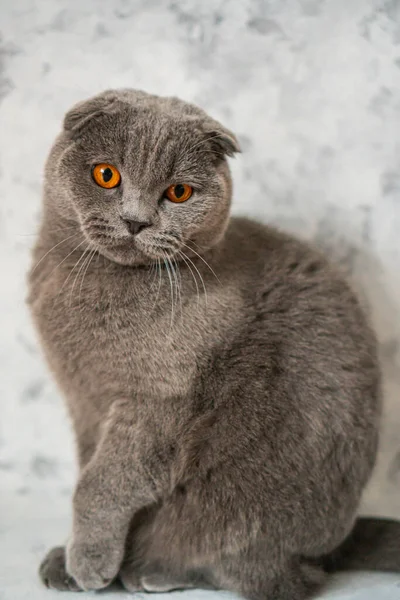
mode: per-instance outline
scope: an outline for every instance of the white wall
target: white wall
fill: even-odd
[[[17,0],[2,3],[0,18],[0,227],[0,487],[10,498],[33,495],[39,490],[62,496],[69,493],[73,472],[72,438],[63,405],[43,363],[24,303],[26,270],[29,260],[29,250],[38,221],[43,162],[66,109],[76,101],[110,86],[139,87],[155,93],[177,95],[196,102],[237,132],[245,152],[232,163],[235,179],[235,211],[278,224],[324,247],[345,266],[371,304],[373,320],[381,340],[386,382],[386,415],[380,465],[365,501],[365,511],[400,516],[400,270],[398,266],[400,255],[400,15],[398,2],[367,0],[195,0],[168,2],[152,0],[81,0]]]

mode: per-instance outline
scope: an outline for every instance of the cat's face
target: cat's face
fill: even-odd
[[[60,215],[76,222],[89,245],[116,262],[128,265],[141,264],[173,256],[178,259],[192,250],[209,248],[219,241],[226,227],[231,197],[231,182],[226,157],[239,150],[237,142],[233,135],[199,109],[176,99],[160,98],[131,90],[106,92],[75,107],[66,115],[63,133],[57,143],[63,147],[56,161],[50,159],[47,174],[47,190],[58,187],[53,200]]]

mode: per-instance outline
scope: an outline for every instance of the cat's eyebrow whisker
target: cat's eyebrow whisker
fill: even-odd
[[[197,280],[191,268],[189,263],[187,262],[187,258],[183,251],[178,251],[178,253],[181,257],[185,263],[189,270],[191,274],[196,286],[197,298],[197,304],[199,307],[200,299],[199,289],[198,285]]]
[[[66,242],[71,239],[80,235],[80,232],[78,232],[73,235],[67,237],[56,244],[42,256],[40,260],[36,263],[35,267],[32,269],[31,274],[33,274],[37,268],[46,257],[55,249],[62,244]]]
[[[198,253],[192,248],[188,245],[182,242],[183,245],[189,249],[197,256],[198,256],[209,269],[215,277],[220,284],[222,283],[214,271],[205,259]]]

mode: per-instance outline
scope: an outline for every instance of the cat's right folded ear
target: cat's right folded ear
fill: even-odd
[[[64,118],[63,127],[65,131],[75,133],[79,131],[91,120],[104,114],[111,112],[117,99],[115,94],[111,91],[106,91],[106,92],[78,103],[71,108],[66,114]]]

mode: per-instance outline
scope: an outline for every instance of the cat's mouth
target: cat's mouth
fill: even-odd
[[[132,235],[126,235],[106,219],[96,215],[91,216],[82,222],[82,230],[85,236],[91,244],[96,247],[98,251],[115,260],[127,264],[132,264],[137,262],[169,259],[178,256],[183,256],[193,250],[183,238],[181,234],[172,230],[161,231],[148,227],[143,232],[139,232]]]
[[[96,246],[99,252],[114,260],[123,264],[132,264],[144,262],[162,261],[187,254],[184,249],[185,243],[177,236],[169,235],[146,237],[138,235],[127,238],[114,237],[112,236],[99,238],[98,236],[88,236],[92,244]]]
[[[173,257],[180,252],[184,243],[180,237],[175,232],[163,232],[165,233],[148,236],[150,235],[139,235],[135,237],[135,244],[138,249],[149,258],[153,260]]]

